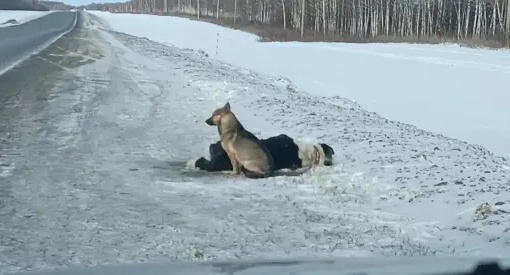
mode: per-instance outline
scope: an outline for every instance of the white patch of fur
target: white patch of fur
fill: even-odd
[[[310,167],[314,166],[315,156],[315,150],[314,145],[316,146],[319,151],[320,157],[320,161],[318,165],[322,165],[324,164],[325,156],[322,146],[315,144],[311,142],[307,142],[302,140],[294,140],[294,142],[298,147],[299,148],[298,157],[301,159],[303,168]]]
[[[323,165],[325,160],[326,160],[325,152],[324,151],[322,147],[318,144],[314,145],[316,146],[319,152],[320,158],[320,160],[319,165]]]
[[[195,167],[195,165],[196,161],[201,157],[196,157],[187,161],[185,165],[185,169],[190,170],[200,170],[199,168]],[[208,157],[205,158],[209,159],[210,158],[209,147],[210,146],[207,142],[204,146],[204,155]]]
[[[196,161],[201,157],[197,157],[195,158],[190,160],[186,162],[185,169],[190,170],[199,170],[199,169],[195,167],[195,165]]]

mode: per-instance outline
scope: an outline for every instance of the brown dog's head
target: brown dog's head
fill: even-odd
[[[224,106],[213,111],[212,116],[205,121],[208,125],[213,126],[218,125],[224,115],[229,114],[231,111],[229,102],[227,102]]]

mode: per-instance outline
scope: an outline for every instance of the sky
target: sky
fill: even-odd
[[[55,1],[59,1],[69,5],[73,5],[76,6],[89,4],[94,3],[102,3],[121,2],[126,2],[126,0],[57,0]]]

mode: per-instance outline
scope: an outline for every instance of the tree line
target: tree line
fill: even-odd
[[[45,6],[51,10],[68,10],[72,8],[74,8],[73,7],[62,2],[56,1],[39,1],[40,4],[44,6]]]
[[[87,8],[115,12],[165,14],[191,16],[201,19],[216,20],[234,25],[250,24],[262,27],[267,26],[293,32],[302,38],[307,35],[325,39],[335,37],[356,39],[360,41],[386,37],[390,37],[396,40],[418,40],[422,41],[433,40],[493,42],[500,46],[510,45],[510,0],[132,0],[124,3],[94,4]]]
[[[0,0],[0,10],[26,10],[43,11],[47,11],[50,9],[44,5],[40,4],[38,0]]]

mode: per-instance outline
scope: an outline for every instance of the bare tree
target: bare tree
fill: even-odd
[[[302,38],[304,35],[304,31],[305,15],[305,11],[306,7],[305,6],[306,0],[301,0],[301,17],[300,30],[300,34]]]
[[[196,15],[199,20],[200,18],[200,0],[196,0]]]

